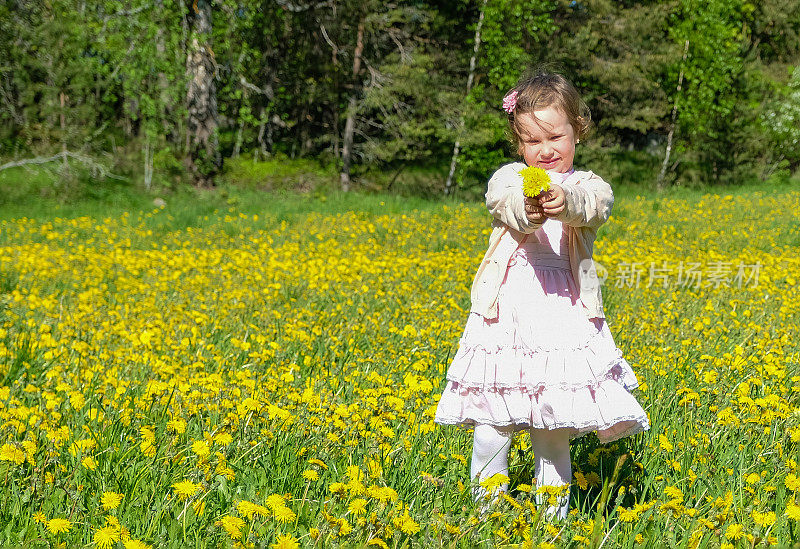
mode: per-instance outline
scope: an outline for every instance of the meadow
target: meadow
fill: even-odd
[[[535,506],[528,435],[517,435],[512,449],[509,492],[482,517],[469,494],[470,432],[433,424],[433,414],[469,308],[468,289],[490,233],[484,205],[470,202],[429,202],[385,195],[303,195],[230,190],[169,196],[164,207],[140,202],[0,211],[0,543],[4,547],[272,547],[685,547],[692,548],[797,547],[800,542],[800,288],[800,192],[795,188],[748,188],[712,192],[675,190],[661,195],[619,189],[612,218],[600,231],[594,258],[608,270],[604,291],[606,313],[616,341],[641,382],[635,394],[649,415],[650,431],[604,446],[592,434],[572,444],[574,482],[569,520],[551,523]]]

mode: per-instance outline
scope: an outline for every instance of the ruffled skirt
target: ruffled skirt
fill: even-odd
[[[435,419],[436,423],[459,425],[489,424],[514,430],[531,428],[546,429],[570,428],[572,439],[595,430],[601,442],[608,442],[649,429],[648,417],[631,392],[639,384],[631,368],[616,345],[604,319],[589,319],[585,314],[566,258],[539,256],[523,246],[512,257],[498,297],[498,318],[488,319],[475,313],[470,314],[457,352],[447,372],[447,383],[437,407]]]

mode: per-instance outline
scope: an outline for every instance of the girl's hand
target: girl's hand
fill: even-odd
[[[545,217],[550,218],[555,218],[564,211],[565,205],[565,194],[563,190],[559,185],[553,184],[550,190],[540,194],[538,197],[538,201]]]
[[[540,203],[541,194],[539,197],[525,197],[524,200],[526,216],[529,222],[539,224],[543,223],[546,218],[545,213]]]

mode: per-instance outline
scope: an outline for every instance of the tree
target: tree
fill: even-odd
[[[487,0],[482,0],[475,32],[473,53],[470,59],[469,70],[466,86],[466,96],[470,94],[474,82],[477,57],[480,49],[481,37],[481,29],[483,24],[485,11]],[[444,195],[450,195],[451,188],[460,150],[461,142],[460,143],[461,135],[464,125],[463,113],[459,120],[456,139],[454,144],[449,171],[445,183]]]
[[[483,187],[488,173],[507,158],[508,151],[506,115],[500,109],[502,98],[514,85],[522,74],[533,66],[538,53],[556,28],[551,17],[556,1],[544,1],[533,4],[519,0],[488,0],[485,5],[484,18],[481,36],[481,54],[478,58],[474,84],[464,103],[464,134],[457,178],[463,186],[467,180],[478,180]]]
[[[219,126],[215,80],[216,66],[213,50],[211,46],[212,26],[212,0],[194,0],[190,14],[190,36],[187,49],[186,66],[188,81],[186,100],[189,157],[186,161],[197,186],[213,186],[215,176],[222,167],[222,159],[219,149],[218,132]]]

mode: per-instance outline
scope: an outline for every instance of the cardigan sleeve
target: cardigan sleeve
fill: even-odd
[[[529,221],[525,211],[524,198],[522,190],[522,177],[518,172],[524,166],[519,163],[512,163],[499,168],[490,179],[485,197],[487,207],[491,215],[512,229],[524,233],[532,233],[543,225]]]
[[[613,192],[609,184],[592,172],[576,172],[574,177],[569,177],[560,185],[564,191],[565,197],[565,208],[556,218],[568,225],[575,227],[587,226],[596,229],[609,219],[614,200]]]

